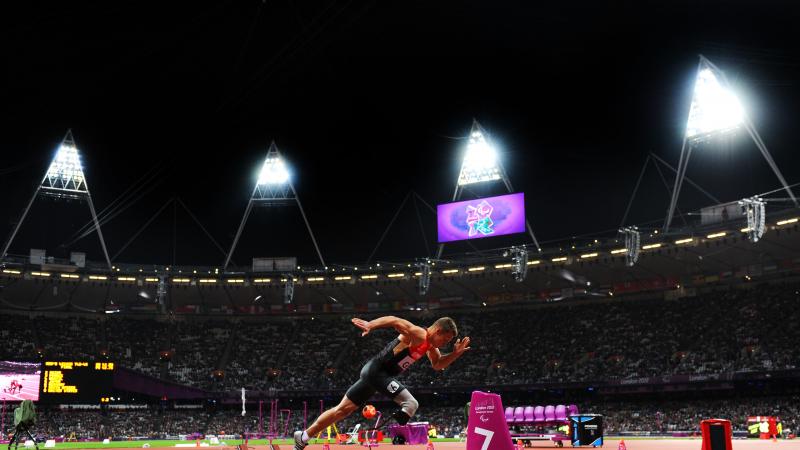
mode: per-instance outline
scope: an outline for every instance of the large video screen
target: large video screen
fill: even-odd
[[[39,397],[39,390],[41,371],[41,363],[37,362],[28,362],[0,361],[0,400],[9,401],[18,401],[27,400],[38,401]]]
[[[440,243],[505,235],[524,232],[526,227],[524,200],[524,192],[505,195],[437,205],[438,239]]]
[[[111,362],[67,361],[44,361],[41,387],[41,397],[42,401],[59,402],[78,402],[99,403],[101,398],[109,396],[112,392],[115,363]]]

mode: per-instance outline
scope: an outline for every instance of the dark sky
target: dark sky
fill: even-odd
[[[73,129],[98,211],[104,209],[147,173],[152,173],[136,202],[102,227],[113,256],[166,201],[178,196],[227,251],[269,143],[273,138],[289,160],[298,192],[328,263],[365,262],[404,197],[412,190],[433,206],[451,199],[465,137],[474,116],[493,135],[516,190],[526,193],[529,220],[541,242],[618,228],[640,170],[650,150],[676,166],[699,52],[714,61],[740,89],[743,102],[790,184],[800,180],[797,119],[800,108],[800,8],[793,1],[636,1],[572,2],[266,0],[199,2],[30,2],[26,9],[0,12],[0,107],[3,111],[0,171],[2,235],[7,237],[67,128]],[[779,184],[754,146],[743,136],[726,146],[694,152],[688,174],[724,202],[776,188]],[[170,206],[115,260],[161,263],[220,265],[224,257],[182,208]],[[315,255],[297,208],[259,209],[251,217],[234,260],[245,265],[252,256],[298,256],[302,264],[315,264]],[[70,250],[88,250],[90,259],[102,260],[93,234],[71,246],[62,246],[89,217],[86,207],[38,200],[11,253],[26,254],[29,247],[46,247],[51,255],[66,256]],[[411,258],[428,254],[418,221],[423,223],[429,248],[435,239],[435,217],[423,204],[409,202],[377,253],[377,259]],[[664,217],[669,197],[659,174],[650,167],[627,222],[641,223]],[[711,202],[687,186],[679,204],[686,211]],[[525,236],[483,242],[484,247],[524,241]]]

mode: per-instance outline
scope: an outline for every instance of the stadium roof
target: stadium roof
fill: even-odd
[[[421,269],[412,262],[353,267],[255,272],[221,273],[211,268],[152,267],[120,266],[111,271],[80,269],[62,264],[7,264],[0,273],[0,308],[45,311],[158,313],[167,312],[213,314],[217,313],[264,314],[300,311],[313,313],[342,311],[425,310],[441,308],[476,307],[509,303],[528,304],[577,298],[608,298],[630,294],[667,295],[677,296],[694,295],[695,290],[717,285],[767,281],[796,274],[800,267],[796,249],[800,242],[800,218],[793,216],[771,219],[766,234],[756,243],[750,243],[738,220],[697,228],[682,235],[651,234],[643,237],[642,255],[633,267],[628,267],[617,243],[611,240],[575,248],[552,249],[530,257],[527,279],[516,283],[512,277],[509,258],[501,253],[464,255],[458,260],[439,260],[433,263],[430,290],[421,296],[417,288]],[[296,280],[293,301],[286,303],[285,288],[289,277]]]

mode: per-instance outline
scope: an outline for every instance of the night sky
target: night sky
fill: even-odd
[[[170,199],[179,198],[227,252],[269,144],[274,139],[290,164],[295,185],[327,263],[364,263],[408,192],[414,191],[431,206],[451,200],[467,133],[474,117],[492,134],[516,191],[526,192],[528,218],[544,247],[580,234],[614,235],[649,151],[676,166],[700,53],[726,71],[789,184],[800,181],[798,117],[800,113],[800,6],[790,1],[667,1],[551,2],[453,1],[397,2],[322,0],[254,0],[203,2],[28,2],[26,9],[0,12],[0,107],[3,111],[0,171],[2,238],[8,236],[68,127],[73,130],[98,212],[105,209],[128,189],[139,189],[127,208],[102,226],[112,256]],[[780,187],[755,146],[743,134],[729,143],[694,152],[687,175],[724,202]],[[114,261],[215,265],[225,258],[178,202],[171,203]],[[25,255],[32,246],[59,257],[85,250],[93,260],[103,260],[95,235],[64,246],[90,216],[85,205],[38,200],[10,252]],[[297,207],[254,210],[233,261],[246,266],[252,256],[297,256],[302,264],[318,263]],[[396,260],[429,255],[435,248],[435,215],[421,202],[409,201],[373,259]],[[627,222],[641,224],[663,218],[670,198],[658,171],[649,167]],[[687,186],[678,204],[685,213],[712,202]],[[530,241],[518,236],[481,241],[482,249]],[[468,247],[452,245],[448,252],[464,251]]]

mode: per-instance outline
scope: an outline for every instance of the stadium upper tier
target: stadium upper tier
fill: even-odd
[[[526,278],[518,283],[512,275],[513,265],[508,250],[501,249],[430,261],[430,287],[424,296],[419,291],[421,267],[419,262],[388,262],[357,266],[334,266],[269,272],[231,271],[224,272],[212,267],[160,267],[137,265],[119,265],[110,270],[75,266],[66,262],[48,261],[35,265],[25,258],[7,258],[0,273],[0,304],[7,308],[30,310],[72,310],[92,312],[142,311],[184,313],[260,313],[424,309],[440,306],[480,306],[488,304],[582,297],[601,297],[653,290],[692,289],[731,279],[756,279],[795,272],[800,237],[797,218],[785,215],[769,218],[766,234],[756,243],[750,243],[742,221],[714,224],[668,235],[654,231],[641,233],[641,251],[637,263],[630,268],[626,263],[624,240],[619,237],[603,240],[583,239],[541,252],[529,251]],[[292,302],[287,301],[286,286],[289,279],[294,280]]]

